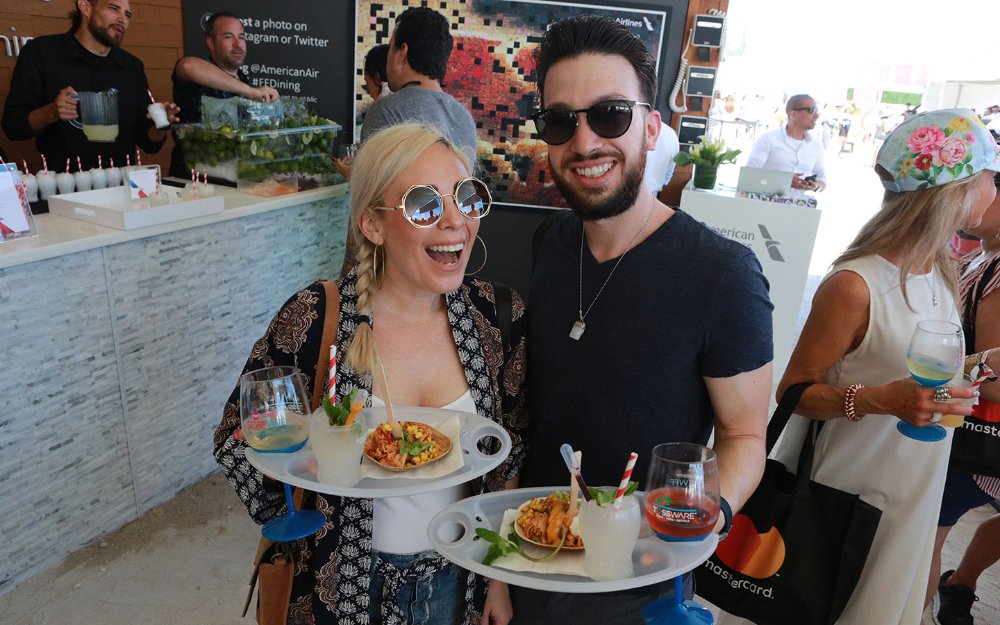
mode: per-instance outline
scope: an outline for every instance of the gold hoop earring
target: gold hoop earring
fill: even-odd
[[[476,241],[479,241],[482,245],[484,252],[484,259],[482,263],[479,268],[472,272],[465,273],[465,275],[470,277],[476,275],[484,269],[487,263],[488,257],[488,251],[485,243],[478,234],[476,237]],[[470,259],[471,257],[471,251],[470,253]],[[475,242],[474,240],[473,249]]]
[[[381,276],[379,270],[378,254],[382,246],[375,243],[372,254],[373,262],[372,260],[373,274],[373,281],[377,288],[381,286]],[[384,250],[383,253],[383,258],[382,265],[384,270]]]

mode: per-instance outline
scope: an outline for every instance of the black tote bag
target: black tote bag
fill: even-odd
[[[837,620],[852,595],[864,565],[881,517],[881,511],[856,496],[810,480],[815,440],[819,427],[814,420],[803,443],[796,476],[777,460],[768,460],[761,483],[734,519],[733,529],[710,559],[696,569],[696,592],[725,611],[760,625],[831,625]],[[786,391],[768,426],[767,449],[769,453],[784,428],[802,393],[811,383],[799,383]]]

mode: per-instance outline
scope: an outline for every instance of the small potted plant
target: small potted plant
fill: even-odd
[[[688,152],[680,152],[674,157],[674,161],[677,165],[684,166],[694,163],[693,186],[699,189],[713,189],[715,185],[718,167],[723,164],[735,162],[736,157],[740,154],[740,150],[727,150],[724,141],[720,139],[712,139],[702,136],[698,144],[691,147]]]

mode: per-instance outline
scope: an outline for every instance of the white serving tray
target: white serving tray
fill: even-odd
[[[164,185],[160,188],[171,197],[171,204],[152,205],[148,200],[130,201],[128,188],[123,186],[51,196],[48,200],[50,213],[122,230],[131,230],[191,218],[220,213],[224,210],[224,198],[220,195],[192,200],[180,201],[179,189]]]
[[[401,477],[385,479],[362,477],[354,486],[341,486],[317,481],[315,455],[309,442],[301,449],[292,453],[261,453],[247,447],[245,455],[250,464],[271,478],[315,492],[344,496],[367,498],[378,498],[420,494],[462,484],[487,473],[501,464],[511,452],[512,445],[509,435],[498,423],[475,414],[461,411],[432,408],[398,406],[393,408],[397,420],[422,422],[433,425],[458,415],[460,424],[458,441],[453,441],[452,453],[464,454],[462,467],[443,477],[426,479]],[[363,414],[368,428],[385,421],[385,408],[365,408]],[[477,448],[478,441],[490,437],[497,437],[502,445],[496,454],[486,455]]]
[[[500,526],[505,510],[514,509],[533,497],[544,497],[557,490],[566,490],[566,486],[552,486],[509,490],[470,497],[453,504],[436,515],[430,522],[427,532],[432,546],[446,558],[462,567],[489,578],[524,587],[555,592],[579,593],[609,592],[648,586],[671,579],[692,570],[707,560],[714,552],[718,543],[718,535],[714,533],[701,542],[666,542],[653,535],[644,516],[639,540],[633,553],[634,576],[623,580],[597,581],[583,576],[514,571],[482,563],[490,544],[475,535],[475,528],[483,527],[505,535]],[[456,534],[455,525],[462,527],[461,537],[453,541],[441,540],[440,533]],[[553,557],[575,557],[576,553],[560,554]],[[634,495],[642,499],[642,493],[638,492]]]

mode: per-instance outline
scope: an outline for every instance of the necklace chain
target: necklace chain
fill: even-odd
[[[650,222],[655,207],[653,203],[645,221],[622,254],[618,259],[602,285],[586,310],[583,310],[583,249],[585,241],[585,230],[581,229],[581,238],[579,258],[579,318],[574,324],[570,334],[571,338],[578,340],[582,335],[586,327],[584,320],[594,306],[613,275],[625,257],[632,249]]]
[[[936,292],[935,284],[936,280],[936,275],[933,283],[927,276],[929,274],[933,274],[934,270],[933,267],[928,274],[923,274],[923,278],[928,285],[932,293],[932,304],[935,308],[939,305],[939,301]]]

